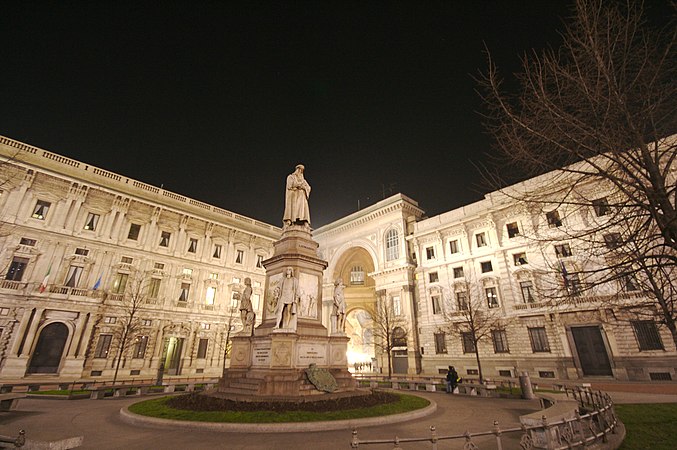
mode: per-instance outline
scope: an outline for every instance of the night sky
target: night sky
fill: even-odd
[[[519,56],[530,49],[558,45],[562,18],[570,15],[571,1],[452,1],[441,2],[319,1],[301,2],[179,2],[42,2],[20,1],[3,4],[0,16],[0,134],[275,225],[281,225],[285,178],[298,162],[306,165],[306,177],[313,189],[310,200],[312,224],[315,228],[353,212],[398,191],[412,197],[431,216],[482,198],[475,164],[484,162],[492,140],[484,134],[479,113],[482,108],[472,76],[486,67],[483,43],[489,48],[505,76],[519,69]]]

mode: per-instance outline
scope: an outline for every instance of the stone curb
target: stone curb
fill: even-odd
[[[174,428],[199,429],[220,432],[249,433],[280,433],[309,432],[329,430],[340,430],[406,422],[427,416],[437,411],[437,402],[426,398],[431,403],[427,407],[410,412],[385,416],[346,420],[291,423],[229,423],[197,422],[158,418],[145,416],[131,413],[126,406],[120,409],[121,420],[127,424],[157,428]]]

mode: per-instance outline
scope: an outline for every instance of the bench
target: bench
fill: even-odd
[[[16,410],[18,405],[19,400],[26,397],[26,394],[22,393],[4,393],[0,395],[0,411],[5,411]]]
[[[122,397],[126,396],[129,390],[134,389],[135,391],[135,395],[146,395],[153,384],[131,384],[127,385],[104,385],[89,387],[86,389],[90,391],[90,399],[96,400],[97,399],[103,399],[108,391],[112,391],[114,397]]]

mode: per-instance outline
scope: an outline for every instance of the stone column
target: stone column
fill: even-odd
[[[67,357],[71,358],[76,356],[77,350],[80,343],[80,339],[84,330],[85,322],[87,314],[80,312],[73,336],[70,347],[67,353]]]
[[[19,324],[18,328],[15,333],[14,340],[10,351],[10,355],[15,356],[19,356],[19,349],[23,340],[23,337],[29,324],[30,319],[32,312],[31,308],[24,311],[24,312]]]
[[[36,336],[37,329],[40,323],[40,319],[41,319],[44,312],[45,308],[37,308],[34,315],[23,347],[20,356],[29,356]]]

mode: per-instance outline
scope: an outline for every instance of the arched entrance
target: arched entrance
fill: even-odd
[[[348,346],[347,356],[349,368],[357,372],[371,372],[377,370],[373,337],[373,329],[372,318],[366,310],[362,309],[355,309],[347,313],[345,330],[347,335],[350,339]]]
[[[375,271],[374,262],[370,254],[365,248],[357,246],[346,249],[335,264],[332,274],[332,281],[341,278],[345,285],[344,293],[347,311],[345,332],[351,339],[348,345],[347,357],[350,370],[356,372],[369,372],[378,370],[376,366],[372,319],[368,311],[372,310],[376,304],[375,283],[373,279],[369,274]]]
[[[41,332],[30,362],[27,373],[57,373],[60,365],[61,359],[69,333],[68,327],[64,324],[59,322],[55,322],[44,327]]]

